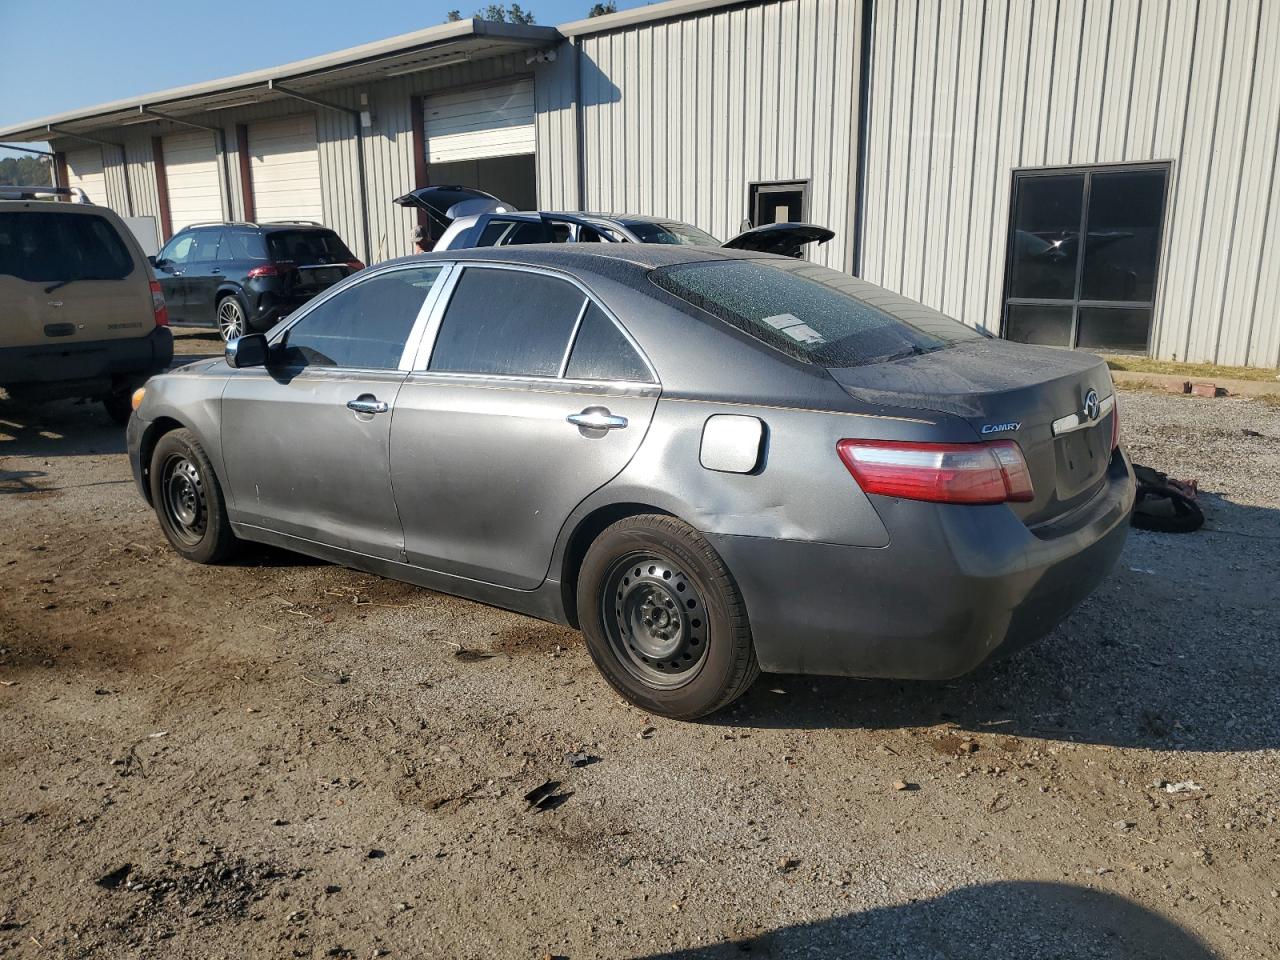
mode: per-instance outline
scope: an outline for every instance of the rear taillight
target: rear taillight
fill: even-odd
[[[864,492],[906,499],[943,503],[992,504],[1010,501],[1025,502],[1033,500],[1034,491],[1029,471],[1019,446],[1010,440],[969,443],[933,443],[845,439],[838,442],[837,452]]]
[[[150,280],[150,289],[152,300],[155,326],[168,326],[169,322],[167,307],[160,283],[155,280]]]
[[[254,278],[277,277],[281,275],[280,269],[273,263],[264,263],[250,269],[247,273],[247,278]]]
[[[364,269],[365,264],[359,260],[354,258],[346,262],[346,265],[352,273]]]
[[[1118,403],[1118,393],[1113,391],[1113,396],[1111,434],[1111,451],[1117,449],[1120,442],[1120,423]]]

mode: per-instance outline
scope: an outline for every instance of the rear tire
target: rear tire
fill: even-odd
[[[224,342],[228,342],[246,334],[248,330],[245,310],[238,297],[234,294],[228,294],[218,301],[215,310],[215,318],[221,338]]]
[[[115,393],[105,398],[101,401],[109,417],[119,426],[127,426],[132,412],[131,394],[126,394]]]
[[[151,458],[149,482],[152,502],[162,529],[174,549],[185,558],[201,564],[217,564],[234,555],[240,543],[231,530],[221,489],[208,457],[192,432],[186,429],[178,429],[163,435],[157,443]]]
[[[650,712],[675,719],[694,719],[721,709],[741,696],[760,675],[743,598],[732,576],[712,546],[691,526],[668,515],[643,515],[625,518],[605,529],[587,550],[578,578],[577,608],[590,655],[607,681],[629,701]]]

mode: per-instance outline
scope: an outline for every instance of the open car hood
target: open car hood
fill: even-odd
[[[795,258],[800,257],[804,246],[811,242],[825,243],[834,237],[834,232],[824,227],[802,223],[774,223],[752,228],[723,243],[723,247],[789,256]]]
[[[394,199],[397,205],[425,210],[431,222],[442,230],[459,217],[495,212],[500,213],[514,212],[514,208],[491,195],[473,188],[455,185],[437,185],[420,188]]]

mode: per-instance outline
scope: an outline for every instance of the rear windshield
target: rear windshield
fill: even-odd
[[[710,235],[690,225],[675,221],[665,222],[642,222],[626,222],[627,229],[643,243],[719,246],[721,242]]]
[[[267,233],[267,244],[271,259],[275,261],[288,261],[303,265],[347,262],[355,259],[338,235],[330,230],[284,230]]]
[[[659,268],[649,275],[659,287],[798,360],[834,368],[857,366],[931,352],[961,341],[981,339],[980,333],[931,309],[848,275],[802,261],[723,260]]]
[[[13,211],[0,213],[0,273],[33,282],[67,282],[90,279],[116,280],[128,276],[134,269],[133,258],[112,224],[100,215],[42,211]]]

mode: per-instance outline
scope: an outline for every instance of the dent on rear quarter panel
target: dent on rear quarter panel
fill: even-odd
[[[914,433],[911,423],[803,410],[769,408],[663,398],[659,402],[645,440],[625,470],[593,499],[592,508],[607,502],[632,501],[649,503],[675,514],[705,533],[883,547],[890,540],[875,510],[835,453],[839,438],[866,435],[869,430]],[[756,416],[765,423],[766,435],[761,467],[751,474],[731,474],[703,468],[699,460],[704,421],[717,413]]]

